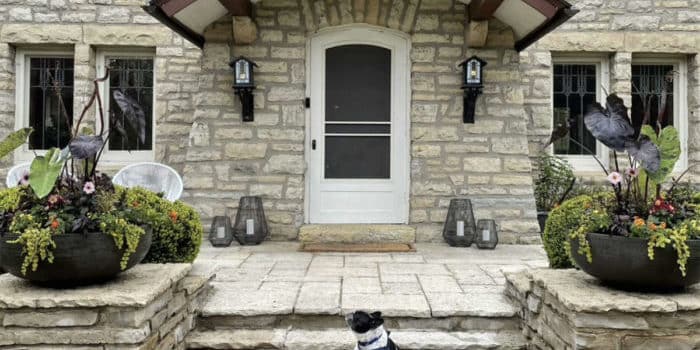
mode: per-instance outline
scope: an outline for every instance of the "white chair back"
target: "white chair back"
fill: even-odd
[[[129,188],[136,187],[141,187],[156,193],[163,193],[163,196],[170,201],[176,201],[181,197],[183,190],[183,181],[179,174],[172,168],[163,164],[148,162],[130,164],[123,168],[112,178],[113,184]]]
[[[16,165],[10,169],[7,175],[6,180],[6,184],[7,188],[13,188],[19,186],[20,182],[24,176],[28,174],[31,166],[31,162],[27,162]]]

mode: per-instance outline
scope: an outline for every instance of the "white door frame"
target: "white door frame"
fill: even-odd
[[[321,52],[328,48],[339,46],[357,44],[372,45],[392,50],[392,109],[391,113],[392,129],[392,158],[391,177],[401,189],[394,204],[398,216],[386,223],[407,224],[409,219],[410,157],[410,145],[411,63],[410,56],[411,44],[409,35],[396,30],[363,24],[353,24],[321,29],[308,37],[307,42],[306,79],[306,96],[311,97],[319,94],[317,89],[325,90],[325,56],[314,57],[312,45],[321,45]],[[312,172],[320,167],[310,166],[316,153],[323,147],[318,147],[315,151],[311,149],[311,142],[318,133],[313,128],[312,110],[323,110],[325,101],[311,98],[311,108],[306,109],[305,156],[307,167],[305,179],[304,214],[306,223],[310,223],[312,207],[311,188],[315,179],[320,179],[322,175]],[[334,223],[325,221],[321,223]]]

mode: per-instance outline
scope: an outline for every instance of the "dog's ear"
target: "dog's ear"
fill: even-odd
[[[371,320],[372,327],[375,328],[380,326],[384,324],[384,321],[382,317],[382,313],[380,312],[375,312],[371,314],[372,319]]]

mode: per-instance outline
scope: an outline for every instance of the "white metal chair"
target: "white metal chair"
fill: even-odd
[[[170,201],[176,201],[181,197],[183,190],[183,181],[179,174],[172,168],[163,164],[150,162],[145,162],[128,165],[123,168],[113,177],[112,182],[117,185],[129,188],[134,187],[141,187],[157,193],[163,193],[164,198]]]
[[[6,184],[7,188],[13,188],[19,186],[20,182],[24,176],[28,174],[31,166],[31,162],[27,162],[16,165],[10,169],[7,175],[6,180]]]

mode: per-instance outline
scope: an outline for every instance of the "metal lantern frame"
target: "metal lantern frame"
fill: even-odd
[[[254,97],[253,92],[256,88],[254,75],[254,68],[259,66],[255,62],[243,56],[241,56],[232,60],[229,64],[234,73],[233,88],[235,93],[240,99],[242,107],[242,118],[243,122],[254,122]],[[246,75],[247,79],[240,79],[242,73]],[[240,72],[241,68],[246,72]]]
[[[234,238],[242,245],[257,245],[263,242],[269,236],[269,231],[261,197],[253,196],[240,197],[238,212],[237,212],[235,223],[232,230]]]
[[[483,93],[483,76],[484,68],[488,63],[476,56],[472,56],[461,63],[459,66],[463,68],[463,83],[462,88],[464,91],[464,97],[463,120],[464,123],[475,123],[475,117],[474,119],[477,97]]]
[[[451,199],[448,212],[443,229],[443,237],[450,246],[457,247],[470,247],[474,241],[476,229],[472,205],[470,199]]]
[[[475,240],[476,244],[479,249],[495,249],[498,244],[499,240],[498,235],[498,226],[494,219],[481,219],[477,222],[476,235]]]
[[[209,240],[214,247],[226,247],[230,246],[234,239],[231,224],[231,219],[227,216],[216,216],[212,221],[209,236]]]

